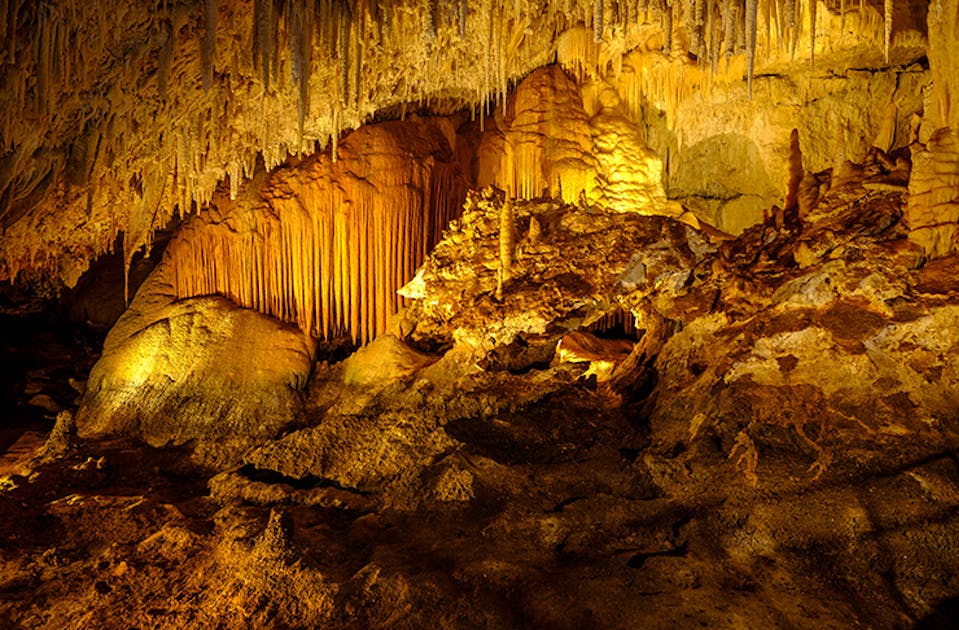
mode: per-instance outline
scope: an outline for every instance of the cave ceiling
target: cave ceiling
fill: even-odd
[[[463,110],[480,122],[504,108],[510,87],[533,70],[556,61],[584,87],[584,101],[601,91],[587,87],[604,82],[615,87],[633,118],[661,114],[674,147],[684,143],[682,104],[696,95],[698,106],[744,112],[733,123],[749,118],[749,103],[782,101],[780,78],[787,77],[791,94],[801,102],[813,84],[851,73],[877,74],[891,68],[924,67],[927,46],[946,46],[955,41],[955,28],[928,30],[928,13],[955,11],[955,2],[858,2],[788,0],[664,2],[632,1],[425,2],[418,0],[241,0],[105,2],[0,2],[0,225],[0,280],[39,274],[72,286],[95,258],[121,243],[126,263],[151,243],[155,231],[209,203],[220,185],[234,196],[261,164],[268,170],[301,155],[328,150],[335,159],[341,135],[368,122],[419,113],[446,114]],[[942,120],[929,128],[949,125],[949,94],[937,88]],[[952,76],[955,60],[946,52],[931,70]],[[765,200],[778,188],[768,185]]]

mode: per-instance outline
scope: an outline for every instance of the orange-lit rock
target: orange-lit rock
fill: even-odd
[[[929,7],[929,62],[932,79],[931,92],[923,122],[921,138],[926,146],[917,147],[914,159],[913,178],[909,181],[910,197],[907,218],[913,231],[913,240],[922,246],[929,255],[936,256],[952,253],[957,250],[957,231],[956,224],[959,219],[959,106],[956,101],[959,94],[959,63],[954,52],[959,44],[959,3],[954,0],[934,0]]]
[[[91,373],[77,419],[80,436],[131,435],[156,446],[196,443],[197,460],[224,465],[250,445],[294,423],[300,408],[299,390],[303,388],[312,369],[313,342],[296,328],[213,295],[178,301],[171,290],[172,267],[168,258],[153,274],[107,338],[101,358]]]
[[[232,200],[223,192],[214,198],[209,208],[189,220],[168,247],[174,294],[180,298],[216,294],[225,296],[239,304],[297,324],[305,333],[324,338],[345,333],[364,343],[387,328],[388,319],[403,303],[396,293],[412,276],[446,226],[459,213],[470,180],[467,141],[456,134],[454,120],[416,119],[405,123],[393,122],[366,126],[348,135],[339,148],[337,162],[324,154],[257,177]]]
[[[760,178],[722,187],[728,211],[758,217],[759,199],[769,204],[778,180],[774,155],[791,128],[802,128],[807,151],[830,163],[841,148],[848,159],[861,160],[858,146],[875,138],[877,118],[895,106],[895,129],[906,130],[919,92],[880,94],[871,83],[839,79],[852,68],[867,68],[883,84],[924,53],[927,12],[933,20],[929,48],[936,85],[947,86],[954,67],[949,59],[952,0],[909,9],[896,3],[891,13],[877,3],[832,7],[813,13],[809,1],[761,4],[753,27],[739,6],[719,1],[696,10],[612,7],[598,15],[595,3],[466,3],[437,10],[424,0],[361,4],[353,11],[333,1],[311,6],[298,0],[275,12],[260,0],[218,0],[106,12],[88,3],[64,2],[61,9],[10,0],[0,20],[5,89],[2,94],[0,173],[3,226],[0,279],[39,270],[72,286],[94,258],[111,249],[121,232],[126,263],[171,219],[209,203],[219,183],[229,178],[233,191],[254,174],[258,156],[271,169],[288,158],[335,145],[342,130],[356,128],[382,111],[403,113],[421,105],[443,114],[465,107],[481,119],[500,109],[511,83],[555,58],[582,80],[605,79],[617,87],[630,120],[652,128],[645,141],[671,169],[714,165],[706,144],[728,133],[746,150],[758,143],[759,155],[750,157],[750,171]],[[683,176],[670,191],[674,196],[703,195],[708,206],[717,197],[709,182]],[[746,33],[756,33],[752,69],[756,107],[746,106]],[[518,184],[555,187],[558,170]],[[791,102],[789,110],[766,111],[768,102]],[[768,120],[747,123],[742,116],[758,111]],[[816,65],[808,74],[802,71],[814,50]],[[732,215],[721,228],[745,222]],[[714,222],[715,207],[702,212]],[[844,94],[830,103],[829,93]]]

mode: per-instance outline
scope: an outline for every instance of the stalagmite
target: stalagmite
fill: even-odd
[[[528,230],[527,239],[530,243],[535,244],[539,242],[542,236],[542,228],[539,220],[535,216],[531,216]]]
[[[500,212],[499,239],[499,266],[497,280],[496,299],[501,301],[503,297],[503,287],[511,278],[512,259],[515,242],[513,225],[514,217],[512,200],[507,191],[507,196],[504,200]]]

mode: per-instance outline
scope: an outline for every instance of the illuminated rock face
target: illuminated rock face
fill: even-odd
[[[80,436],[133,435],[154,446],[180,445],[200,439],[195,451],[196,460],[224,466],[246,447],[294,423],[300,409],[299,390],[305,386],[312,368],[314,343],[293,327],[215,296],[177,300],[171,290],[172,267],[168,258],[155,270],[107,338],[101,358],[92,371],[77,419]]]
[[[66,410],[44,460],[22,461],[1,482],[0,625],[34,627],[660,627],[897,627],[927,620],[959,595],[959,468],[956,464],[959,378],[959,261],[947,255],[955,243],[955,1],[812,3],[805,0],[686,2],[337,2],[210,0],[107,12],[93,3],[0,1],[0,57],[5,87],[0,99],[0,280],[21,272],[73,281],[122,231],[125,263],[174,214],[185,218],[159,264],[110,334],[77,413],[75,441]],[[315,353],[321,339],[345,334],[364,347],[344,362]],[[624,338],[598,341],[583,329],[625,319]],[[736,235],[697,225],[690,212]]]
[[[510,296],[499,301],[495,298],[500,261],[498,236],[500,228],[499,210],[505,202],[500,195],[489,191],[471,196],[460,220],[453,224],[417,277],[419,297],[404,315],[421,335],[444,336],[483,352],[514,342],[518,335],[550,336],[586,325],[621,307],[631,309],[630,298],[656,287],[666,292],[683,285],[690,271],[712,247],[696,230],[669,217],[618,213],[605,209],[561,205],[554,201],[514,204],[513,228],[516,236],[510,279],[503,284],[502,294]],[[531,238],[531,225],[538,225],[539,237]],[[642,309],[635,314],[642,319]]]
[[[656,3],[564,2],[462,2],[453,6],[422,0],[350,4],[296,0],[277,5],[263,0],[210,0],[172,5],[163,1],[108,10],[88,2],[37,3],[9,0],[0,13],[4,89],[0,98],[0,211],[4,228],[0,243],[0,280],[38,271],[72,286],[94,258],[113,247],[121,232],[126,263],[171,219],[208,203],[227,178],[233,193],[254,174],[258,154],[269,169],[294,156],[334,146],[342,130],[358,127],[376,115],[423,107],[442,114],[465,108],[481,119],[501,108],[511,84],[554,59],[582,82],[607,82],[616,88],[629,121],[651,129],[644,140],[668,166],[667,193],[701,198],[700,217],[743,227],[737,212],[756,217],[759,199],[768,204],[779,187],[774,155],[793,127],[800,128],[804,151],[831,163],[841,148],[846,159],[861,160],[861,132],[869,143],[880,134],[874,126],[888,104],[900,108],[891,126],[903,138],[917,94],[885,94],[867,81],[831,104],[817,96],[837,91],[830,78],[855,67],[885,72],[929,53],[938,103],[950,102],[955,1],[823,5],[805,0],[748,2],[674,3],[664,10]],[[722,141],[725,133],[747,154],[757,139],[759,156],[747,159],[760,181],[707,183],[691,175],[731,156],[708,143]],[[810,111],[808,123],[799,112],[773,114],[775,103]],[[759,127],[744,119],[757,109],[771,118]],[[584,106],[591,118],[598,110],[591,101]],[[761,107],[748,106],[750,94]]]
[[[213,294],[225,295],[238,304],[297,324],[306,333],[321,338],[347,333],[362,344],[386,329],[389,317],[403,305],[395,291],[408,281],[440,236],[445,226],[459,214],[470,181],[469,143],[456,135],[455,119],[420,119],[366,126],[350,134],[339,149],[339,160],[323,155],[255,178],[235,202],[223,195],[215,197],[210,207],[191,218],[168,247],[175,296],[182,298]]]
[[[156,446],[198,440],[197,456],[200,461],[222,464],[253,440],[272,436],[296,420],[300,389],[310,375],[315,339],[350,334],[354,342],[365,343],[386,329],[388,320],[403,303],[395,291],[409,280],[448,223],[459,214],[469,180],[469,150],[449,119],[420,119],[366,126],[350,135],[340,147],[337,163],[324,155],[269,174],[260,173],[234,202],[224,194],[186,222],[170,242],[162,260],[108,338],[77,419],[81,435],[133,434]]]

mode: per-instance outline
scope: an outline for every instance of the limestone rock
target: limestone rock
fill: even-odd
[[[595,374],[598,382],[606,381],[610,378],[613,371],[628,355],[632,349],[633,344],[624,340],[604,340],[585,332],[579,331],[574,331],[563,336],[557,345],[555,358],[555,362],[588,363],[589,367],[584,376]]]
[[[510,344],[518,335],[530,338],[575,329],[615,310],[617,302],[629,293],[638,301],[662,288],[664,294],[681,289],[691,270],[712,248],[707,239],[691,228],[668,217],[613,213],[602,209],[567,206],[557,201],[515,202],[514,210],[518,233],[525,233],[533,216],[543,231],[535,243],[526,242],[519,245],[512,266],[512,279],[503,288],[501,301],[496,300],[501,195],[491,190],[470,197],[462,217],[453,224],[422,270],[421,298],[412,303],[406,317],[416,323],[416,336],[437,335],[487,351],[496,346]]]
[[[559,66],[552,66],[532,74],[521,82],[504,114],[496,116],[494,129],[486,133],[478,150],[479,155],[477,185],[481,187],[494,185],[519,197],[529,199],[542,195],[557,196],[573,204],[582,194],[591,192],[595,186],[596,166],[589,123],[578,87]]]
[[[360,349],[343,362],[343,379],[346,384],[376,389],[413,374],[425,366],[435,362],[436,358],[419,352],[405,344],[394,335],[384,334]]]
[[[297,390],[303,387],[312,367],[312,342],[297,329],[216,296],[174,301],[167,291],[168,264],[164,263],[151,277],[105,342],[103,355],[92,370],[76,421],[80,437],[108,434],[133,435],[154,446],[181,445],[198,439],[197,458],[214,464],[228,461],[255,439],[270,436],[293,421],[299,405]]]
[[[239,188],[239,198],[233,201],[223,189],[213,199],[210,207],[190,218],[166,248],[176,297],[185,298],[214,294],[224,296],[241,305],[296,324],[307,334],[326,339],[347,332],[355,342],[365,343],[388,328],[388,319],[404,302],[395,292],[409,280],[446,225],[459,214],[471,176],[461,153],[468,140],[458,137],[450,120],[417,118],[402,123],[395,121],[365,126],[347,136],[340,145],[337,161],[327,155],[315,156],[269,174],[260,170],[251,185]]]

